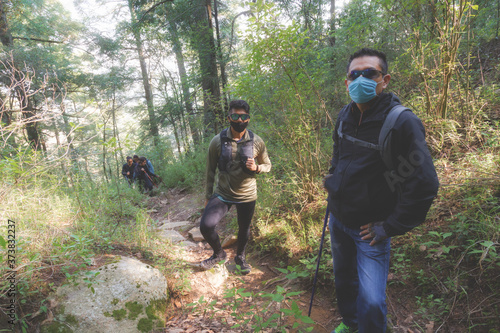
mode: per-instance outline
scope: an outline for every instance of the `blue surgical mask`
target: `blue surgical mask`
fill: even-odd
[[[349,84],[349,94],[351,98],[355,103],[362,104],[368,102],[377,96],[376,89],[377,85],[384,81],[377,82],[371,79],[368,79],[362,76],[360,76]]]

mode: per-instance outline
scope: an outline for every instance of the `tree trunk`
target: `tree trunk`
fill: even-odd
[[[20,107],[25,122],[25,126],[28,143],[35,149],[40,149],[40,139],[36,124],[36,111],[32,104],[33,102],[26,93],[25,88],[16,83],[14,91]],[[13,40],[7,20],[5,2],[6,1],[0,0],[0,38],[2,45],[8,49],[13,48]],[[20,78],[14,77],[17,75],[13,72],[8,75],[7,81],[17,81],[23,84]],[[13,61],[11,66],[15,67],[15,62]],[[3,113],[1,118],[4,118]]]
[[[150,127],[149,131],[153,138],[153,145],[157,146],[158,140],[158,127],[154,109],[152,89],[149,77],[143,48],[143,44],[139,29],[137,25],[137,16],[135,10],[133,6],[132,0],[128,0],[128,3],[131,16],[131,27],[135,42],[139,59],[141,70],[143,84],[145,92],[145,97],[147,105],[148,114]]]
[[[335,17],[336,19],[335,10],[335,0],[330,0],[330,5],[331,3],[330,10],[330,24],[329,43],[332,48],[334,46],[336,41],[335,34],[336,30],[335,25]]]
[[[23,117],[25,121],[25,125],[28,143],[35,149],[41,148],[40,141],[40,137],[37,128],[36,111],[32,103],[31,98],[27,97],[23,89],[17,89],[16,94],[21,107]]]
[[[118,148],[120,155],[121,161],[125,160],[119,137],[119,134],[116,122],[116,98],[115,91],[116,87],[115,86],[113,90],[112,109],[112,113],[113,131],[113,135],[116,140]],[[118,162],[117,160],[117,165],[119,165]],[[119,175],[119,171],[118,169],[118,173]],[[116,153],[115,156],[116,158]]]
[[[211,18],[211,0],[198,0],[199,5],[195,11],[198,24],[196,29],[199,33],[197,43],[198,53],[199,57],[204,104],[204,121],[205,129],[204,134],[207,138],[220,131],[222,123],[222,111],[220,105],[220,95],[219,80],[217,71],[216,56],[216,51]]]
[[[72,177],[68,177],[69,173],[65,163],[65,159],[61,158],[60,163],[60,164],[62,171],[63,177],[68,187],[74,187],[74,185],[72,182]],[[52,123],[52,124],[54,128],[54,133],[56,141],[58,154],[57,152],[57,157],[62,157],[59,151],[63,148],[62,147],[59,135],[60,135],[56,120],[54,119],[53,118]]]
[[[214,0],[214,18],[216,30],[217,44],[217,54],[218,56],[221,75],[222,92],[224,103],[224,108],[223,112],[228,109],[229,105],[228,98],[226,90],[227,82],[227,76],[225,68],[225,62],[222,51],[220,34],[218,17],[217,0]]]
[[[8,24],[6,14],[5,2],[4,0],[0,0],[0,39],[3,45],[7,47],[12,47],[13,45],[13,40]]]
[[[103,130],[103,134],[102,153],[103,156],[102,159],[103,172],[106,180],[108,183],[109,181],[106,168],[106,122],[104,122]]]
[[[498,0],[497,3],[497,16],[496,33],[496,37],[499,37],[500,25],[500,0]]]
[[[188,117],[188,121],[190,129],[190,133],[192,138],[196,147],[201,141],[199,132],[196,124],[196,116],[193,107],[188,79],[186,72],[184,57],[182,51],[182,47],[178,35],[177,31],[177,27],[174,22],[170,21],[170,29],[172,37],[173,49],[175,54],[180,77],[181,81],[181,86],[184,103]]]

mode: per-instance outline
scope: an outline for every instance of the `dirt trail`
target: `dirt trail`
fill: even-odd
[[[232,309],[218,309],[216,319],[211,320],[208,315],[204,317],[188,311],[186,305],[197,300],[202,296],[209,303],[213,300],[224,301],[223,296],[225,289],[235,288],[243,288],[247,291],[257,292],[263,290],[270,293],[274,291],[277,284],[282,285],[287,282],[283,275],[273,267],[278,266],[276,259],[271,255],[260,255],[256,253],[249,253],[246,258],[252,266],[252,272],[245,276],[235,273],[234,262],[236,243],[225,249],[229,259],[227,266],[229,273],[227,280],[218,288],[214,288],[212,284],[208,282],[205,272],[198,267],[199,263],[210,256],[212,252],[209,246],[205,241],[197,242],[196,246],[184,247],[185,251],[179,254],[192,271],[190,279],[191,291],[186,295],[178,295],[174,291],[167,319],[167,328],[164,332],[248,332],[248,328],[239,328],[229,329],[230,325],[224,325],[220,322],[226,320],[231,324],[236,324],[231,317]],[[202,195],[197,193],[188,193],[178,189],[174,189],[151,198],[149,202],[151,218],[158,221],[167,220],[171,222],[182,221],[191,221],[192,225],[177,230],[189,241],[188,230],[194,227],[199,227],[199,222],[203,211],[204,199]],[[331,332],[332,328],[340,319],[333,308],[332,300],[324,296],[320,290],[315,298],[312,317],[317,323],[313,332],[320,333]],[[227,228],[229,221],[236,218],[236,211],[232,208],[218,226],[217,230],[222,240],[232,232]],[[297,302],[303,313],[307,314],[309,303],[310,291],[306,291]],[[288,285],[289,290],[304,290],[304,286]],[[255,306],[264,305],[264,300],[255,300]]]

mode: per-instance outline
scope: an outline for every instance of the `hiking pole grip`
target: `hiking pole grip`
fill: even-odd
[[[328,222],[329,212],[328,208],[327,207],[326,211],[322,233],[319,252],[318,255],[317,264],[314,278],[312,291],[308,315],[310,318],[312,308],[313,300],[315,292],[316,285],[319,268],[320,264],[320,260],[322,252],[325,234],[327,222]]]

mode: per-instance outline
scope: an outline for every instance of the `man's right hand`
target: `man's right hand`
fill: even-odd
[[[332,174],[328,174],[324,176],[323,181],[323,188],[325,188],[326,190],[326,186],[325,186],[327,179],[328,179],[334,175]]]
[[[130,172],[127,172],[127,176],[130,175]]]

